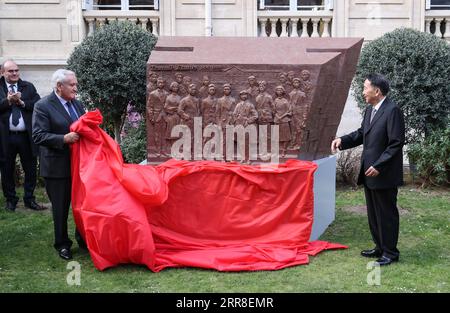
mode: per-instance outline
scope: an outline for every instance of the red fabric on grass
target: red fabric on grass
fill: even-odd
[[[80,140],[72,146],[72,204],[75,221],[88,246],[94,265],[100,270],[123,263],[144,264],[155,273],[167,267],[192,267],[213,268],[221,271],[274,270],[295,265],[308,263],[308,257],[327,249],[347,248],[346,246],[320,241],[308,242],[313,222],[313,176],[317,166],[314,162],[292,160],[273,168],[207,161],[194,162],[171,160],[155,167],[124,163],[119,147],[115,141],[99,128],[102,118],[100,111],[92,111],[82,116],[70,129],[80,134]]]

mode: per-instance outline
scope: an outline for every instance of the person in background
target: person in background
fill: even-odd
[[[3,145],[2,140],[0,135],[0,170],[3,165],[4,163],[4,158]],[[1,63],[0,66],[0,79],[3,78],[3,68]],[[0,176],[1,178],[1,174]]]
[[[34,193],[37,180],[37,155],[38,151],[37,147],[32,140],[32,114],[35,103],[40,99],[35,87],[32,83],[25,81],[20,78],[20,71],[18,65],[13,60],[9,59],[2,63],[3,77],[0,78],[0,153],[1,166],[2,186],[3,194],[6,200],[6,210],[13,212],[15,211],[19,199],[16,194],[15,184],[16,158],[19,154],[21,164],[24,172],[24,194],[23,198],[25,207],[34,210],[44,210],[45,208],[36,203]]]

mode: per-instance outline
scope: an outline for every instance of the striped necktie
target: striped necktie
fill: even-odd
[[[78,118],[78,117],[76,113],[75,112],[73,105],[71,101],[69,101],[65,104],[67,104],[69,113],[71,118],[73,122],[79,119]]]
[[[371,124],[377,111],[375,108],[372,110],[370,121]]]
[[[15,127],[16,126],[19,124],[19,121],[21,114],[19,107],[14,103],[11,108],[12,110],[12,123]],[[10,85],[10,90],[14,95],[15,91],[15,85]]]

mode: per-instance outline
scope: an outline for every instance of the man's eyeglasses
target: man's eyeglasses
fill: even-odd
[[[9,70],[6,72],[11,73],[19,72],[19,69],[15,70]]]

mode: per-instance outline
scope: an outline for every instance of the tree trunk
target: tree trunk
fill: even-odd
[[[127,115],[127,106],[128,102],[122,99],[116,99],[113,103],[114,107],[117,108],[123,108],[122,113],[118,116],[113,116],[114,122],[113,120],[114,134],[115,140],[120,146],[121,142],[121,132],[124,125],[125,119]]]
[[[122,126],[120,121],[114,121],[114,134],[115,140],[120,146],[121,142],[121,130]]]

